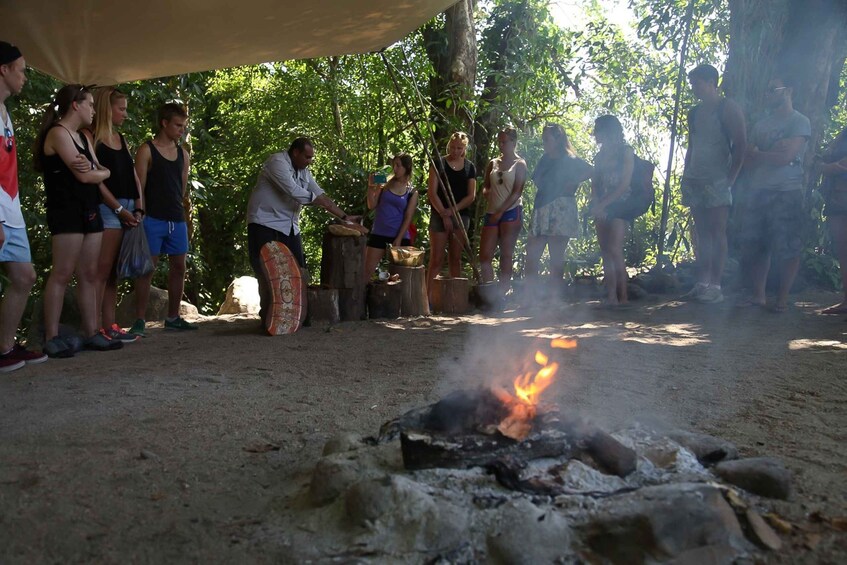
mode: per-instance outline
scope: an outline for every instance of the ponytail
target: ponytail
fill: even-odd
[[[47,106],[35,143],[33,150],[33,167],[38,172],[43,172],[44,146],[49,130],[70,110],[73,103],[83,101],[86,96],[90,94],[89,90],[82,85],[78,84],[72,84],[62,87],[57,93],[53,100]]]

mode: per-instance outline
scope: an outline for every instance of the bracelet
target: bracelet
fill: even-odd
[[[119,207],[113,210],[113,211],[115,215],[120,215],[120,213],[124,210],[124,206],[123,205],[119,205]]]

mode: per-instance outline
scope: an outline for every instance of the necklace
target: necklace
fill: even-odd
[[[464,167],[464,159],[463,157],[459,165],[453,165],[450,161],[448,157],[447,159],[445,159],[448,165],[451,169],[455,171],[459,171],[463,169]]]

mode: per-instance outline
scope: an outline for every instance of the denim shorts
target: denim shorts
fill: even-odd
[[[103,220],[103,225],[104,229],[122,229],[123,227],[118,216],[114,212],[114,210],[105,204],[101,203],[100,206],[100,213]],[[133,211],[134,203],[134,199],[117,199],[120,205],[131,212]]]
[[[31,253],[25,226],[22,228],[11,228],[2,223],[2,227],[5,237],[4,243],[0,249],[0,262],[9,262],[32,263]]]
[[[803,190],[780,191],[759,190],[751,193],[742,221],[740,237],[743,246],[748,253],[761,253],[769,251],[776,258],[782,260],[792,259],[800,256],[803,246],[800,235],[804,221]]]
[[[172,222],[149,217],[144,217],[144,227],[150,249],[151,256],[155,257],[164,254],[173,256],[186,254],[189,248],[186,222]],[[114,216],[114,212],[110,213]]]

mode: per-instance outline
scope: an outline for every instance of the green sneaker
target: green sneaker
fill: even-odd
[[[145,320],[141,319],[137,319],[128,331],[129,334],[138,336],[142,337],[146,337],[145,330]]]
[[[163,326],[167,329],[186,330],[195,330],[199,329],[199,326],[190,323],[180,317],[175,318],[177,319],[171,320],[166,319]]]

